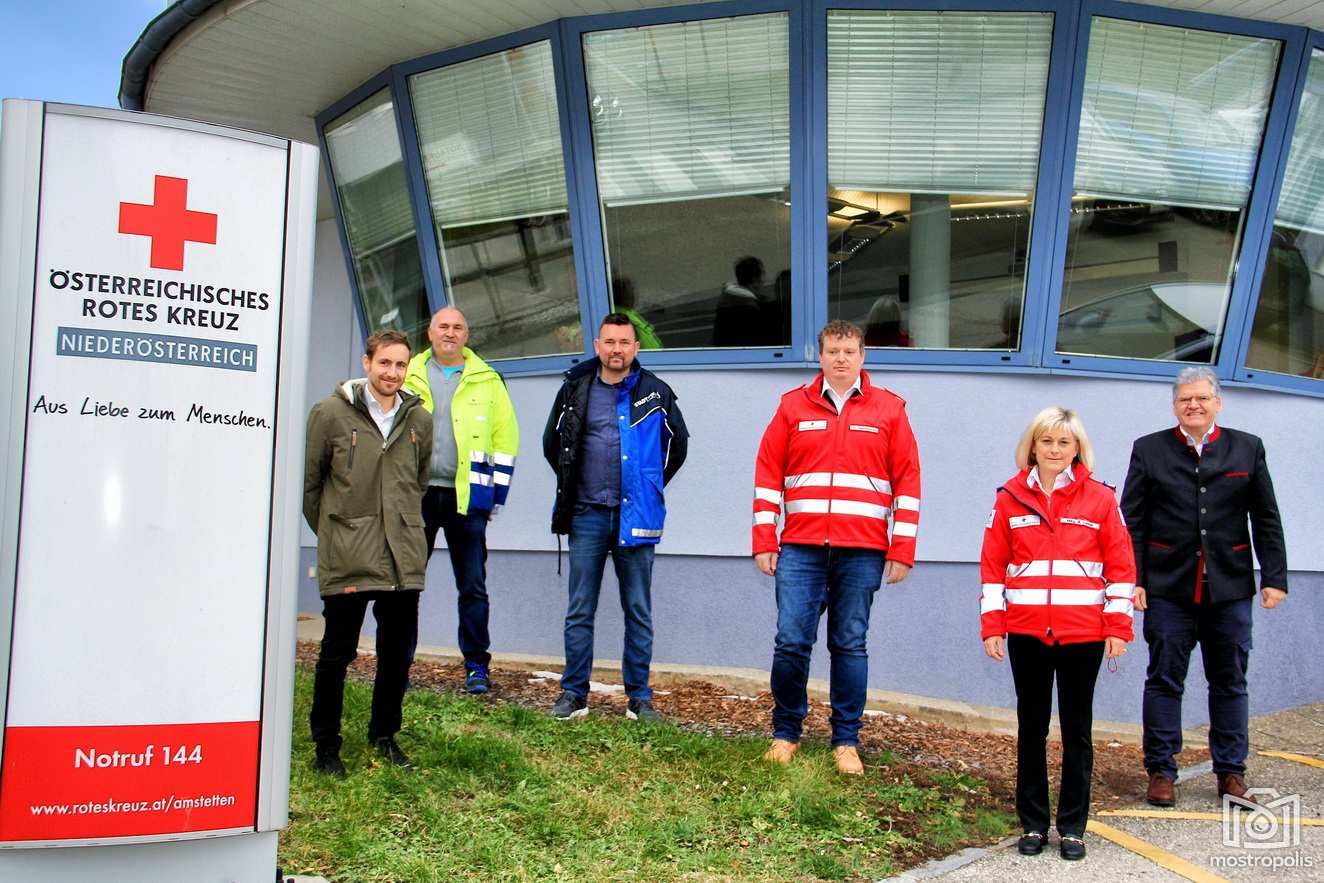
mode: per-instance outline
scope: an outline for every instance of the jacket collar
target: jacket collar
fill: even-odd
[[[802,387],[802,391],[810,401],[836,412],[836,408],[823,394],[825,379],[824,373],[821,371],[816,374],[814,378]],[[867,399],[875,388],[872,383],[867,371],[862,369],[859,378],[860,397]]]
[[[344,381],[334,389],[333,394],[348,405],[357,409],[367,415],[368,412],[365,399],[367,378],[353,378]],[[400,409],[396,419],[421,400],[419,395],[408,390],[402,385],[398,392],[401,399]]]
[[[1022,470],[1006,482],[1000,489],[1008,493],[1019,502],[1039,512],[1043,501],[1039,492],[1031,488],[1028,482],[1030,471],[1028,468]],[[1072,468],[1073,480],[1066,485],[1054,491],[1054,495],[1064,495],[1068,498],[1074,497],[1078,490],[1091,476],[1090,470],[1081,463],[1075,463]]]
[[[1173,428],[1174,437],[1181,447],[1190,450],[1194,453],[1194,448],[1184,430],[1178,425]],[[1221,428],[1216,422],[1208,433],[1203,443],[1203,447],[1206,451],[1218,440],[1221,435]]]

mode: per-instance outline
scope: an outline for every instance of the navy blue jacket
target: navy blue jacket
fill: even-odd
[[[687,454],[688,433],[673,390],[651,372],[641,368],[636,359],[629,375],[620,385],[617,397],[617,412],[626,418],[620,422],[621,464],[620,546],[655,544],[661,539],[665,517],[664,486],[682,466]],[[553,404],[543,436],[544,456],[557,475],[557,491],[552,516],[552,532],[559,534],[569,534],[581,471],[582,443],[587,420],[589,388],[601,365],[596,357],[569,370]]]
[[[1251,542],[1262,568],[1262,585],[1287,590],[1287,566],[1282,526],[1262,441],[1255,435],[1219,426],[1198,457],[1176,426],[1136,439],[1120,504],[1133,541],[1137,572],[1136,584],[1153,596],[1177,600],[1221,602],[1254,596],[1255,590]]]

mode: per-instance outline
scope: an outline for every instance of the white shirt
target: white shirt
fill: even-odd
[[[387,411],[383,411],[377,399],[367,387],[366,382],[363,391],[369,413],[378,427],[383,439],[388,438],[396,416],[402,403],[402,397],[397,393],[394,397],[392,407]]]
[[[1055,480],[1053,490],[1055,491],[1066,486],[1074,481],[1073,466],[1070,466],[1058,474]],[[1037,464],[1031,468],[1027,479],[1027,483],[1032,490],[1042,488],[1042,484]]]
[[[1215,425],[1211,424],[1210,428],[1198,442],[1183,429],[1185,428],[1178,427],[1187,444],[1196,450],[1197,455],[1202,455],[1203,445],[1208,442],[1215,429]]]
[[[825,378],[823,384],[822,393],[830,399],[836,408],[839,415],[841,413],[847,399],[856,394],[862,394],[860,377],[857,377],[853,385],[844,395],[838,395]]]

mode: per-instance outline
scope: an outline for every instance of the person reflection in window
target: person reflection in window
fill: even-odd
[[[894,295],[883,295],[876,299],[870,308],[865,324],[865,345],[871,347],[910,347],[914,345],[912,340],[902,326],[902,312],[898,298]]]
[[[736,282],[725,284],[718,300],[714,320],[713,343],[714,347],[744,347],[777,345],[779,319],[775,311],[776,305],[766,301],[764,294],[764,268],[761,260],[753,256],[744,256],[735,262],[734,271]]]
[[[634,284],[629,277],[613,276],[611,282],[614,311],[627,316],[635,330],[640,349],[662,349],[663,345],[654,327],[636,310],[637,298]]]

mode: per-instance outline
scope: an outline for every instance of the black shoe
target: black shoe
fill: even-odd
[[[413,764],[391,736],[376,739],[373,743],[376,750],[390,763],[405,769],[413,769]]]
[[[651,723],[661,723],[666,720],[655,708],[651,700],[645,699],[630,699],[627,706],[626,717],[631,720],[636,720]]]
[[[1086,855],[1086,846],[1082,837],[1067,835],[1063,835],[1060,840],[1060,855],[1064,860],[1073,861],[1084,859]]]
[[[589,712],[586,698],[563,690],[560,696],[553,705],[550,713],[552,717],[563,720],[586,716]]]
[[[1042,851],[1047,840],[1047,834],[1039,832],[1026,832],[1019,838],[1018,845],[1018,852],[1022,855],[1030,856],[1039,855]]]
[[[319,749],[315,757],[314,768],[319,772],[340,779],[346,779],[347,771],[339,755],[338,750],[325,750]]]

